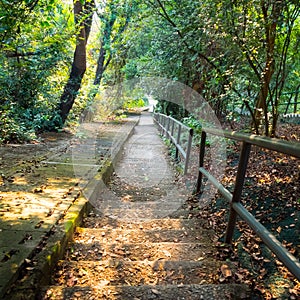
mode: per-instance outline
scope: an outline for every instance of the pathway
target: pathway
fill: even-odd
[[[97,198],[93,200],[94,210],[84,221],[82,227],[78,228],[74,236],[74,241],[69,247],[63,260],[59,264],[52,278],[52,285],[44,288],[41,299],[120,299],[125,300],[174,299],[247,299],[247,287],[243,285],[229,284],[219,284],[220,268],[228,268],[234,272],[234,267],[227,263],[215,260],[216,249],[212,245],[213,233],[202,228],[200,221],[187,218],[187,213],[182,207],[188,193],[176,184],[173,169],[167,158],[166,149],[153,125],[151,114],[144,113],[133,135],[126,144],[120,162],[115,165],[115,171],[109,184],[102,189]]]

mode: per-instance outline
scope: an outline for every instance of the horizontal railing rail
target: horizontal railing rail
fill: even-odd
[[[295,157],[300,158],[300,143],[296,142],[291,142],[274,138],[272,138],[250,134],[241,133],[233,131],[229,131],[213,128],[209,128],[205,127],[207,128],[203,128],[203,131],[215,135],[242,142],[246,142],[253,145],[263,148],[290,155]]]
[[[179,158],[179,152],[185,161],[184,166],[184,174],[186,175],[188,171],[188,167],[189,163],[192,144],[193,136],[193,129],[187,126],[181,122],[170,116],[165,115],[160,113],[155,113],[154,111],[153,115],[155,123],[159,126],[160,130],[164,136],[165,136],[176,146],[175,159],[178,160]],[[188,138],[186,151],[182,145],[182,131],[185,130],[188,132]]]
[[[263,226],[241,203],[241,197],[252,144],[253,145],[299,158],[300,158],[300,143],[294,142],[289,142],[282,140],[254,135],[222,130],[213,128],[202,128],[199,159],[199,170],[197,184],[197,192],[201,193],[202,180],[204,176],[212,183],[230,204],[230,211],[225,238],[225,243],[231,243],[235,227],[237,216],[244,220],[262,240],[268,247],[282,262],[295,277],[300,281],[300,264],[297,258],[292,255],[277,239],[274,235]],[[242,147],[239,162],[233,194],[231,193],[212,175],[204,168],[205,149],[207,134],[210,134],[238,141],[242,143]]]

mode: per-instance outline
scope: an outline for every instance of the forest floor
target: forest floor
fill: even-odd
[[[190,198],[187,203],[190,218],[201,219],[208,228],[213,229],[216,233],[215,241],[218,251],[216,255],[223,260],[227,259],[236,265],[237,270],[233,275],[222,279],[229,283],[246,283],[256,291],[257,299],[297,299],[300,293],[300,283],[287,270],[283,265],[266,247],[245,222],[238,220],[237,227],[232,248],[223,243],[224,233],[226,229],[226,222],[228,215],[228,204],[217,194],[213,201],[204,207],[199,207],[198,197]],[[253,148],[248,168],[242,200],[244,204],[268,229],[272,231],[291,253],[298,257],[300,252],[300,163],[297,159],[265,150]],[[17,145],[9,145],[0,147],[0,188],[4,193],[9,187],[9,182],[19,180],[27,173],[31,173],[46,156],[63,148],[71,139],[73,135],[66,133],[45,134],[37,141],[31,144]],[[234,143],[227,143],[227,164],[223,184],[232,192],[239,158],[239,145]],[[281,124],[278,130],[278,136],[286,140],[300,141],[300,125],[288,124]],[[32,180],[40,180],[33,177]]]

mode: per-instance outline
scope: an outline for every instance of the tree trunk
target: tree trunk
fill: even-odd
[[[105,66],[104,64],[106,55],[106,51],[103,44],[101,46],[98,59],[97,62],[97,67],[94,81],[94,85],[95,85],[99,86],[104,72],[105,70]]]
[[[109,56],[107,59],[107,53],[106,48],[110,48],[111,42],[112,44],[111,37],[112,30],[117,18],[117,14],[115,10],[111,8],[109,19],[102,17],[102,19],[104,23],[104,30],[101,42],[101,46],[98,59],[97,62],[97,67],[94,81],[94,85],[100,86],[98,85],[100,85],[103,74],[111,60],[111,55],[109,52]]]
[[[275,56],[274,54],[275,48],[276,32],[278,19],[280,15],[282,9],[282,5],[281,1],[277,0],[272,4],[272,10],[269,16],[268,13],[268,4],[262,0],[261,5],[262,11],[265,24],[266,46],[266,60],[264,69],[261,76],[261,85],[256,105],[255,112],[255,122],[257,126],[263,123],[264,129],[264,133],[266,136],[270,136],[269,127],[268,107],[267,102],[268,96],[272,97],[269,92],[271,80],[275,70]]]
[[[298,100],[300,89],[300,85],[297,86],[299,87],[297,87],[295,96],[294,101],[294,108],[293,112],[296,113],[297,113],[297,106]]]
[[[75,26],[79,27],[79,31],[77,35],[77,41],[73,61],[69,78],[64,88],[64,90],[60,100],[59,109],[59,113],[63,124],[64,124],[73,105],[81,85],[82,80],[86,70],[86,45],[89,35],[92,22],[93,15],[93,11],[95,4],[93,0],[87,1],[83,4],[80,0],[74,0],[74,10]]]

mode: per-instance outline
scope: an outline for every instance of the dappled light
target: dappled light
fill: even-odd
[[[250,0],[246,1],[216,0],[191,1],[183,0],[62,0],[1,0],[0,6],[0,299],[117,299],[121,300],[180,299],[192,300],[259,299],[298,299],[300,295],[300,226],[300,53],[299,48],[300,6],[297,0]]]

